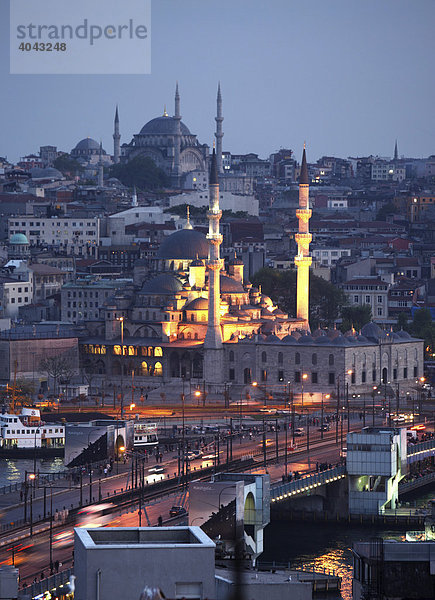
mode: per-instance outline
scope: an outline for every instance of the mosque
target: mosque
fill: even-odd
[[[161,245],[156,257],[156,273],[139,287],[119,291],[106,301],[100,320],[86,323],[88,337],[82,339],[80,349],[83,370],[92,373],[99,385],[116,387],[131,380],[139,387],[155,387],[162,384],[187,381],[212,393],[223,393],[223,389],[239,390],[257,380],[265,390],[285,390],[290,384],[295,392],[323,394],[346,386],[350,393],[371,394],[374,386],[383,386],[401,394],[415,390],[416,381],[423,373],[423,341],[411,338],[407,332],[387,332],[373,323],[366,324],[360,332],[353,330],[343,334],[335,329],[310,331],[308,319],[309,305],[310,232],[309,183],[305,148],[304,147],[299,185],[299,207],[296,212],[299,222],[299,231],[296,235],[298,251],[295,261],[297,272],[297,313],[295,318],[286,314],[268,297],[246,280],[242,261],[235,257],[226,266],[220,256],[222,237],[220,233],[219,180],[217,154],[213,148],[209,180],[208,236],[194,230],[189,220],[185,228],[170,235]]]

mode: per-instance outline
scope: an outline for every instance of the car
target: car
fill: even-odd
[[[297,437],[301,437],[305,435],[305,430],[302,428],[296,428],[294,431],[294,435]]]
[[[209,454],[202,456],[202,460],[206,461],[210,460],[214,460],[216,456],[215,454]]]
[[[330,425],[324,425],[320,427],[319,426],[318,431],[329,431],[330,429]]]
[[[173,505],[175,506],[172,506],[169,512],[169,515],[172,517],[184,515],[188,512],[186,510],[183,506],[177,505]]]

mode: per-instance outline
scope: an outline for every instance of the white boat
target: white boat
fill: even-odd
[[[46,423],[41,421],[40,410],[35,408],[23,408],[19,414],[5,412],[0,415],[0,448],[5,449],[28,449],[63,448],[65,443],[65,428],[62,424],[52,423]]]
[[[158,445],[157,424],[153,423],[135,422],[134,425],[134,448],[148,448],[153,447]]]

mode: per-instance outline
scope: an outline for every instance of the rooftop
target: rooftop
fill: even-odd
[[[93,529],[79,528],[75,530],[82,543],[88,548],[104,547],[111,546],[125,547],[144,546],[157,548],[166,547],[176,548],[174,547],[193,546],[214,547],[215,545],[205,533],[198,526],[182,527],[139,527],[127,528],[121,527]]]

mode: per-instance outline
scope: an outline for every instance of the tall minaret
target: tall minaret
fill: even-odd
[[[114,144],[114,151],[113,155],[114,161],[115,164],[119,163],[120,159],[120,142],[119,123],[118,106],[116,106],[116,109],[114,123],[114,132],[113,136]]]
[[[219,175],[223,173],[222,158],[222,137],[223,139],[222,123],[224,119],[222,115],[222,99],[220,85],[220,81],[218,85],[217,98],[217,116],[215,117],[216,125],[216,131],[215,135],[216,139],[217,170]]]
[[[397,161],[399,157],[398,154],[398,147],[397,140],[396,138],[394,153],[394,161]]]
[[[136,187],[135,185],[133,189],[132,201],[131,206],[133,207],[137,207],[138,205],[138,201]]]
[[[309,232],[309,220],[313,212],[309,207],[309,184],[305,145],[304,146],[299,183],[299,209],[295,210],[299,223],[299,232],[294,236],[298,246],[298,253],[295,259],[295,264],[297,268],[297,318],[304,320],[303,328],[309,331],[309,269],[313,259],[309,255],[309,246],[312,240],[312,236]]]
[[[223,358],[222,335],[220,321],[220,272],[222,268],[222,262],[220,258],[220,246],[222,242],[222,236],[219,229],[219,224],[222,214],[219,205],[219,187],[216,155],[215,148],[213,148],[209,181],[209,209],[207,214],[209,222],[209,232],[207,236],[209,244],[209,255],[207,263],[208,275],[208,324],[204,344],[204,374],[206,382],[212,384],[220,384],[224,381],[223,364]]]
[[[175,100],[175,112],[174,117],[176,124],[175,138],[174,153],[174,163],[173,178],[174,182],[177,186],[179,185],[180,169],[180,162],[181,140],[181,125],[180,102],[180,97],[178,87],[178,82],[176,83]]]
[[[102,142],[100,141],[99,155],[98,168],[98,187],[101,187],[100,188],[104,187],[104,169],[102,157],[103,150],[102,149]]]

